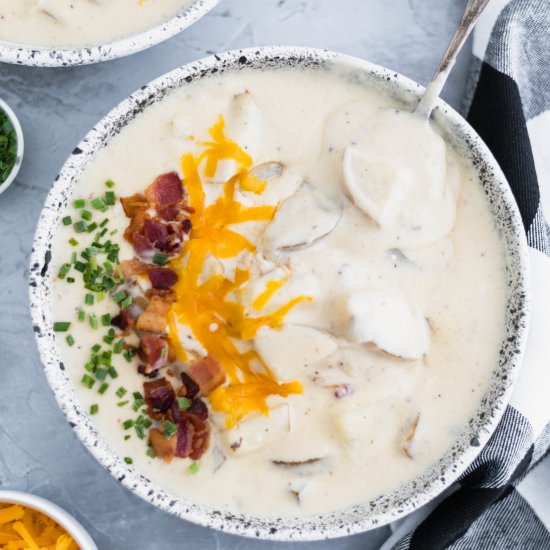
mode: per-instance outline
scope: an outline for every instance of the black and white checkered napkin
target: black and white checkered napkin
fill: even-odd
[[[491,0],[474,33],[472,70],[466,109],[468,120],[489,147],[506,175],[519,206],[528,240],[532,273],[532,316],[526,354],[514,394],[496,431],[477,459],[441,499],[400,522],[383,548],[398,550],[470,549],[475,550],[550,550],[550,526],[547,520],[550,503],[550,474],[540,475],[538,463],[548,453],[550,445],[550,227],[544,214],[550,215],[550,0]]]

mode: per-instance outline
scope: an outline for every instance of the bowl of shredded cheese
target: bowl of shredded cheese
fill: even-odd
[[[97,547],[85,529],[70,515],[60,507],[40,497],[27,493],[16,491],[0,491],[0,548],[10,550],[30,549],[35,550],[97,550]]]

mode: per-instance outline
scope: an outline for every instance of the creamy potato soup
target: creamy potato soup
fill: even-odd
[[[182,9],[191,4],[191,0],[12,0],[1,0],[0,5],[0,40],[27,45],[50,47],[76,47],[106,44],[151,28],[169,19]]]
[[[53,304],[59,347],[80,399],[100,432],[128,463],[170,492],[213,507],[268,516],[296,516],[332,511],[373,499],[422,474],[450,448],[478,406],[496,363],[503,333],[506,300],[505,253],[473,165],[430,124],[372,84],[353,79],[343,67],[327,65],[324,69],[246,70],[204,78],[176,90],[140,114],[96,155],[79,180],[59,232],[53,258],[55,269]]]

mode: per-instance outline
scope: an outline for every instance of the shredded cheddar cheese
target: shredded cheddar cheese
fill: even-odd
[[[275,206],[246,207],[235,199],[236,188],[259,194],[265,190],[266,183],[250,173],[253,160],[240,146],[225,135],[222,116],[210,130],[211,141],[204,143],[205,149],[200,155],[187,154],[182,157],[181,164],[190,206],[194,209],[190,239],[185,245],[180,257],[171,263],[179,278],[175,286],[176,300],[171,309],[169,324],[169,335],[177,356],[182,361],[193,355],[178,336],[178,323],[188,326],[197,340],[206,351],[217,358],[227,375],[229,384],[216,389],[209,397],[213,410],[226,414],[226,426],[231,427],[251,412],[269,413],[266,401],[270,395],[288,396],[302,391],[301,382],[279,383],[252,348],[237,344],[252,340],[261,327],[280,328],[288,312],[299,303],[310,298],[306,296],[297,296],[269,314],[252,316],[235,297],[241,288],[251,279],[250,269],[237,268],[233,281],[219,273],[200,283],[200,277],[209,255],[219,260],[233,258],[242,253],[255,253],[256,245],[230,227],[235,224],[253,221],[269,223],[277,210]],[[221,160],[235,161],[237,167],[236,172],[223,186],[223,190],[215,202],[207,206],[201,171],[208,178],[213,178]],[[253,301],[253,308],[260,312],[277,291],[287,282],[283,280],[268,282],[265,290]]]
[[[4,550],[79,550],[78,546],[74,540],[62,527],[49,517],[33,509],[14,504],[0,504],[0,547]]]

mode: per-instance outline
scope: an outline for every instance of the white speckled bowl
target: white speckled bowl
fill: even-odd
[[[222,0],[194,0],[191,4],[184,8],[176,15],[170,19],[152,28],[131,36],[119,39],[107,44],[101,44],[82,47],[50,48],[24,45],[0,40],[0,61],[14,64],[45,67],[59,67],[90,64],[109,60],[133,54],[148,48],[170,38],[188,27],[216,6]]]
[[[508,275],[509,297],[500,357],[480,406],[450,450],[422,475],[389,494],[382,495],[370,502],[332,513],[300,518],[265,518],[222,511],[196,504],[160,488],[122,460],[96,430],[87,413],[79,403],[59,354],[52,328],[51,295],[51,249],[62,214],[81,172],[99,150],[140,112],[161,100],[164,96],[194,80],[225,72],[247,69],[306,67],[321,70],[329,63],[343,64],[353,70],[353,78],[383,86],[386,92],[413,100],[424,90],[421,86],[387,69],[353,58],[334,53],[298,47],[267,47],[219,54],[181,67],[143,87],[120,104],[95,126],[75,149],[64,166],[48,196],[38,224],[31,261],[30,296],[34,328],[47,377],[60,405],[77,434],[90,451],[113,476],[138,495],[158,507],[193,522],[239,535],[280,540],[310,540],[342,536],[374,528],[395,520],[429,501],[451,484],[475,458],[494,430],[508,401],[521,359],[526,338],[528,321],[528,275],[527,246],[521,219],[509,186],[492,155],[471,127],[443,101],[439,101],[434,116],[437,124],[458,141],[476,166],[497,227],[503,236],[508,253]]]
[[[0,491],[0,503],[18,504],[39,511],[53,519],[67,531],[73,538],[81,550],[98,550],[96,545],[82,525],[73,517],[67,512],[55,504],[45,499],[32,494],[18,491]]]
[[[15,131],[17,143],[17,151],[15,163],[9,175],[5,181],[0,183],[0,194],[7,190],[14,181],[18,174],[21,167],[24,153],[24,138],[22,128],[18,118],[17,117],[14,112],[6,102],[0,99],[0,111],[2,111],[6,114],[13,126]]]

